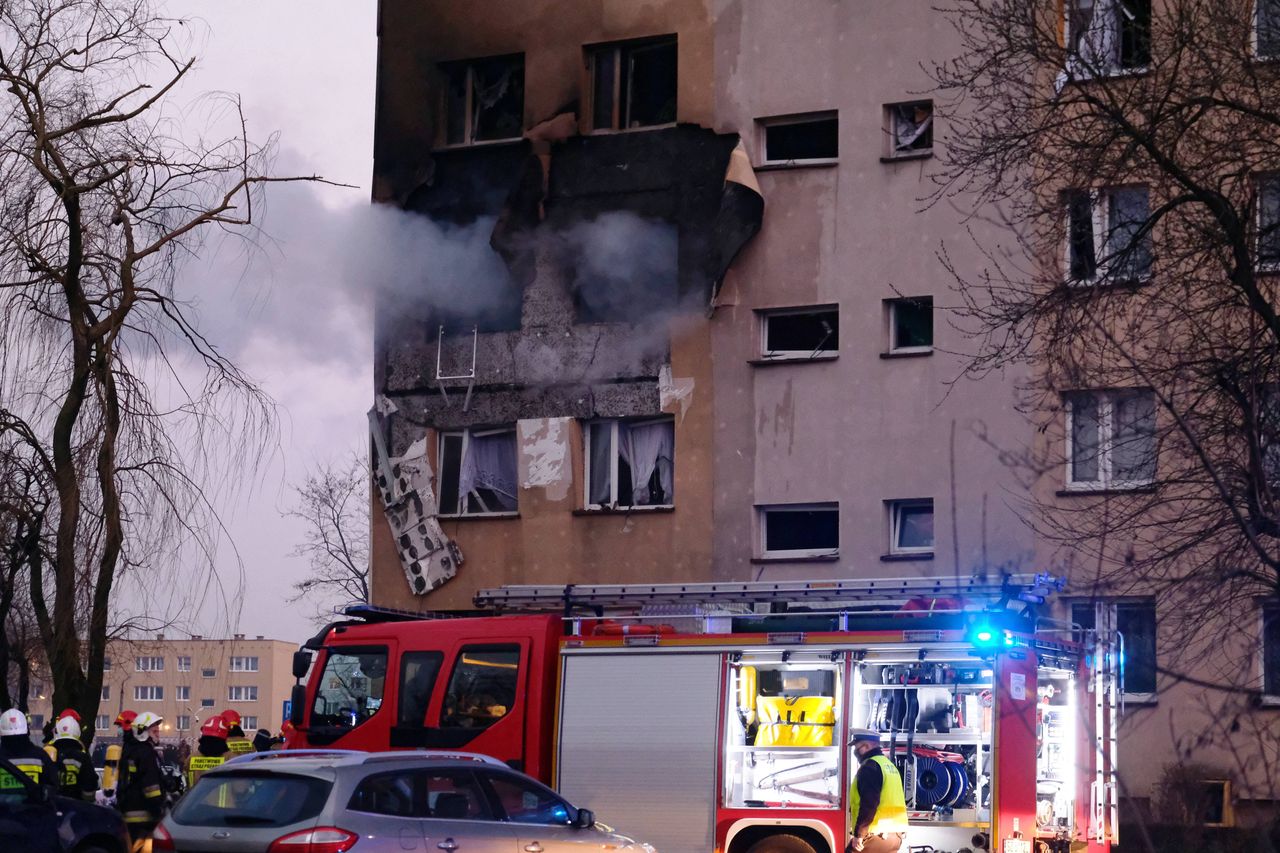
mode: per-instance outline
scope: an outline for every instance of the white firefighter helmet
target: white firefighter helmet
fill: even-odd
[[[146,737],[149,729],[162,722],[163,717],[153,712],[146,711],[139,714],[133,721],[133,728],[135,736],[141,739]]]
[[[0,736],[24,735],[28,734],[28,723],[26,715],[18,709],[14,708],[6,711],[0,716]]]
[[[58,720],[54,728],[54,741],[70,739],[78,741],[81,736],[81,728],[78,722],[73,718],[68,716]]]

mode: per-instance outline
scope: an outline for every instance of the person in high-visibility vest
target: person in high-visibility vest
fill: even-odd
[[[76,719],[69,715],[61,718],[55,723],[54,738],[51,745],[54,750],[53,758],[57,767],[59,778],[59,793],[67,797],[93,802],[99,787],[98,776],[81,740],[81,729]]]
[[[121,758],[117,795],[117,808],[121,813],[135,848],[150,849],[138,844],[151,838],[153,830],[163,817],[165,806],[165,783],[158,748],[159,729],[163,719],[160,715],[148,711],[140,714],[133,721],[134,740],[125,746]]]
[[[227,744],[230,751],[235,754],[241,754],[254,751],[252,743],[246,736],[241,726],[242,722],[241,715],[236,710],[229,709],[222,712],[222,717],[226,722],[228,729]]]
[[[228,748],[227,740],[228,728],[223,717],[219,715],[213,715],[208,718],[201,727],[196,752],[188,758],[187,769],[188,791],[192,788],[203,773],[224,763]]]
[[[106,803],[111,801],[114,797],[119,773],[119,763],[124,747],[133,741],[132,724],[138,715],[133,710],[122,710],[112,724],[121,729],[121,744],[110,744],[106,749],[102,778],[102,802]]]
[[[845,851],[864,851],[868,853],[895,853],[902,847],[905,834],[909,828],[905,794],[900,773],[892,761],[883,754],[880,748],[880,733],[867,729],[854,729],[851,733],[851,744],[860,764],[849,793],[850,823],[850,839]]]
[[[56,788],[58,781],[56,767],[45,752],[30,740],[27,716],[23,711],[15,708],[3,712],[0,716],[0,755],[36,783]],[[0,770],[0,798],[16,794],[25,800],[25,790],[20,780],[13,778],[9,771]]]

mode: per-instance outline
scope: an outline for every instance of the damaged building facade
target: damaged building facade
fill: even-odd
[[[1033,546],[1008,499],[1019,488],[993,449],[1027,443],[1010,376],[960,382],[962,338],[946,320],[948,280],[934,253],[939,239],[969,242],[954,210],[922,210],[936,133],[921,64],[955,37],[929,10],[882,12],[833,3],[807,7],[802,16],[768,3],[499,3],[483,13],[473,5],[382,0],[374,199],[427,217],[447,234],[468,235],[498,260],[464,288],[381,299],[376,342],[374,596],[378,604],[411,609],[466,609],[476,589],[511,583],[666,582],[930,574],[1023,568]]]

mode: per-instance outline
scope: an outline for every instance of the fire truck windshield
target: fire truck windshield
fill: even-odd
[[[359,725],[379,711],[384,693],[388,654],[387,647],[329,647],[317,686],[310,724],[312,728],[331,727],[350,729]]]

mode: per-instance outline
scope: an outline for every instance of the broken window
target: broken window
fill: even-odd
[[[768,359],[812,359],[837,356],[838,352],[838,309],[834,306],[821,308],[789,309],[763,312],[762,317],[762,357]]]
[[[914,297],[888,300],[889,324],[889,352],[894,353],[918,353],[931,351],[933,346],[932,297]]]
[[[513,513],[518,510],[517,470],[515,429],[508,427],[489,430],[471,429],[441,433],[439,448],[439,515],[467,515]]]
[[[764,506],[759,509],[762,538],[762,557],[799,558],[821,556],[836,556],[839,548],[839,509],[836,503]]]
[[[1268,602],[1263,605],[1262,617],[1263,621],[1262,632],[1262,657],[1264,682],[1263,686],[1264,692],[1274,702],[1276,697],[1280,697],[1280,603]]]
[[[1268,270],[1280,270],[1280,176],[1268,176],[1260,179],[1257,184],[1258,225],[1257,248],[1257,262],[1259,267]]]
[[[1151,0],[1068,0],[1066,24],[1069,70],[1082,77],[1100,76],[1147,67],[1150,62]]]
[[[523,131],[524,85],[524,59],[523,54],[450,63],[443,66],[446,79],[445,142],[449,145],[464,145],[476,142],[519,138]]]
[[[1098,616],[1102,615],[1104,623],[1111,624],[1122,635],[1124,652],[1121,689],[1128,701],[1154,701],[1156,692],[1157,656],[1155,602],[1150,600],[1134,600],[1118,601],[1104,600],[1072,603],[1071,619],[1085,630],[1094,630],[1098,623]]]
[[[588,56],[592,83],[591,100],[592,125],[595,130],[636,128],[674,123],[676,119],[677,89],[677,44],[675,35],[655,39],[602,45],[589,49]]]
[[[585,432],[585,481],[587,490],[585,504],[589,508],[673,506],[674,502],[674,419],[665,417],[638,421],[604,420],[588,422]]]
[[[1256,0],[1255,7],[1255,19],[1254,48],[1256,57],[1271,58],[1280,56],[1280,0]]]
[[[1149,194],[1144,186],[1071,192],[1067,196],[1067,266],[1070,278],[1074,283],[1091,284],[1104,280],[1111,283],[1134,283],[1149,279],[1152,261]]]
[[[1155,398],[1151,391],[1098,391],[1067,394],[1068,486],[1096,489],[1121,489],[1150,484],[1155,478],[1157,452]]]
[[[922,101],[890,105],[886,107],[889,136],[889,146],[888,157],[893,158],[924,156],[931,154],[933,146],[933,105],[931,101]]]
[[[901,555],[921,555],[931,553],[934,547],[934,508],[932,499],[914,499],[912,500],[897,500],[889,502],[890,518],[890,553]]]
[[[764,120],[760,122],[764,164],[799,164],[834,161],[838,155],[838,118],[835,112],[824,112]]]

